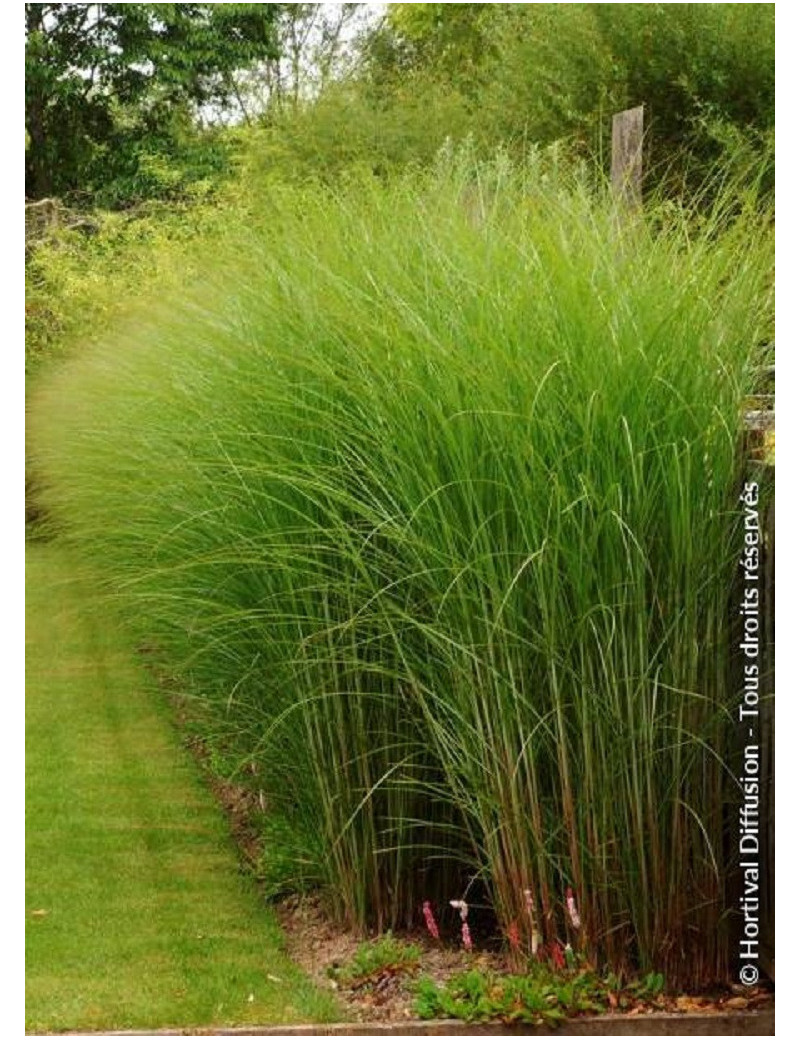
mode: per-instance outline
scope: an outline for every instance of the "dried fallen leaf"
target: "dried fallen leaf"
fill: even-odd
[[[749,1006],[749,1002],[747,998],[743,996],[736,996],[725,1001],[725,1007],[732,1009],[744,1009]]]
[[[31,912],[31,916],[40,918],[48,915],[49,911],[45,909],[37,909],[32,911]]]
[[[676,1010],[683,1012],[694,1012],[702,1009],[704,1004],[696,998],[689,996],[678,996],[676,999]]]

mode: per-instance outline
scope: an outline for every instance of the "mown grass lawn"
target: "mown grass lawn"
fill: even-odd
[[[26,1025],[28,1032],[336,1020],[341,1014],[331,995],[317,990],[284,955],[279,927],[251,881],[241,874],[224,819],[173,728],[162,696],[108,619],[95,607],[85,580],[76,580],[72,562],[57,545],[33,543],[27,549],[26,860]]]

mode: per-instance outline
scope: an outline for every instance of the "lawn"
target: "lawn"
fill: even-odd
[[[284,955],[279,927],[250,879],[242,873],[222,814],[175,730],[163,695],[92,598],[91,585],[56,544],[31,543],[27,549],[26,860],[26,1028],[30,1033],[333,1020],[341,1016],[332,996],[316,989]]]

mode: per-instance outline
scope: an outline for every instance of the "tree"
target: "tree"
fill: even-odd
[[[496,5],[484,3],[465,4],[460,3],[389,4],[387,15],[388,26],[405,45],[407,60],[413,65],[435,64],[441,72],[468,90],[472,84],[477,71],[485,62],[490,48],[486,30],[497,18]]]
[[[98,157],[105,162],[104,176],[112,176],[120,157],[120,136],[129,144],[153,134],[169,134],[170,127],[212,103],[226,103],[236,92],[236,72],[277,55],[275,22],[280,4],[128,4],[26,3],[26,194],[33,199],[97,186]]]
[[[481,4],[391,4],[365,47],[364,78],[374,97],[401,97],[404,86],[415,90],[429,78],[459,90],[470,110],[469,133],[481,146],[546,144],[565,137],[577,152],[605,161],[612,112],[643,103],[646,108],[648,161],[651,183],[661,183],[667,171],[678,188],[686,179],[695,187],[703,183],[723,155],[743,159],[769,149],[774,125],[774,4],[510,3]]]

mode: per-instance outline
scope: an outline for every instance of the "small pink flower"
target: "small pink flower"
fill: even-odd
[[[428,900],[423,903],[423,912],[427,928],[432,937],[437,940],[440,938],[438,926],[429,902]]]
[[[469,926],[466,920],[463,920],[462,927],[462,942],[464,947],[467,951],[471,951],[473,947]]]
[[[571,924],[576,930],[580,928],[581,922],[577,909],[576,902],[571,888],[569,886],[566,890],[566,901],[567,909]]]

